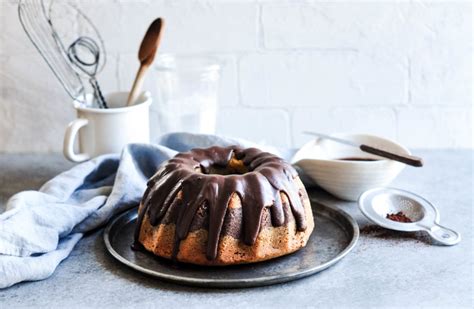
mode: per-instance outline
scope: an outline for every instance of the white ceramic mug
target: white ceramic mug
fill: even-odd
[[[64,156],[68,159],[75,162],[82,162],[98,155],[109,153],[120,153],[125,145],[131,143],[148,143],[150,138],[149,127],[149,110],[152,100],[149,92],[144,92],[139,96],[135,105],[126,107],[128,92],[114,92],[104,96],[109,107],[108,109],[104,109],[85,107],[80,103],[75,100],[74,105],[77,112],[77,119],[71,122],[68,126],[65,133],[63,149]],[[77,135],[79,138],[79,153],[74,152],[74,146]]]

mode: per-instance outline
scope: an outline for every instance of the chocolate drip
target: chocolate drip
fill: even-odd
[[[195,215],[199,208],[205,205],[209,216],[208,239],[206,257],[211,260],[217,257],[218,246],[230,200],[234,194],[239,194],[242,206],[242,226],[241,241],[247,245],[253,245],[260,231],[262,219],[265,207],[270,207],[271,222],[273,226],[282,226],[286,221],[284,207],[280,194],[284,193],[288,198],[291,211],[296,223],[297,230],[301,231],[306,229],[303,203],[298,188],[292,180],[298,175],[291,165],[275,155],[261,151],[255,148],[242,149],[236,146],[226,147],[213,147],[206,149],[194,149],[189,152],[179,154],[164,163],[158,171],[150,180],[142,201],[143,206],[139,214],[135,235],[135,242],[138,242],[142,221],[147,213],[152,226],[159,225],[180,191],[182,195],[179,205],[176,222],[175,245],[173,252],[173,259],[178,255],[180,242],[186,238],[190,230]],[[248,171],[240,175],[228,175],[210,174],[211,168],[216,167],[226,168],[233,157],[242,161]]]

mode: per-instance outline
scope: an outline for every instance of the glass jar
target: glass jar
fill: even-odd
[[[221,67],[221,63],[218,59],[209,57],[183,56],[163,55],[155,59],[154,73],[154,80],[156,84],[155,95],[155,104],[153,108],[158,116],[158,123],[159,133],[162,134],[173,132],[182,132],[215,134],[218,100],[218,95]]]

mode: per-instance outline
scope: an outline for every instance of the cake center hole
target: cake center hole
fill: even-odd
[[[238,160],[234,158],[232,158],[228,163],[226,166],[218,165],[214,164],[210,166],[209,167],[204,173],[208,174],[229,175],[241,175],[246,173],[250,171],[249,170],[241,160]]]
[[[208,171],[208,174],[228,175],[239,175],[244,174],[244,173],[236,169],[231,168],[227,167],[217,166],[211,166]]]

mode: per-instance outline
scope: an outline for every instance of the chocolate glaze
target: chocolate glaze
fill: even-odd
[[[142,200],[142,207],[138,217],[137,226],[135,232],[135,242],[138,242],[142,221],[147,213],[152,226],[169,223],[166,215],[171,206],[178,212],[172,216],[176,227],[173,256],[174,260],[178,253],[180,242],[187,237],[188,233],[196,228],[193,223],[197,212],[206,211],[205,225],[208,226],[207,259],[212,260],[217,257],[218,244],[221,234],[228,230],[224,223],[227,212],[230,216],[234,210],[227,207],[234,192],[240,196],[242,207],[242,227],[228,232],[233,236],[237,234],[240,240],[247,245],[254,245],[263,222],[267,221],[263,215],[266,207],[269,207],[271,226],[281,226],[288,221],[288,214],[281,200],[280,191],[288,197],[290,209],[296,223],[297,231],[306,230],[305,214],[301,194],[293,179],[298,175],[291,165],[275,155],[253,148],[243,149],[236,146],[225,147],[213,147],[206,149],[194,149],[185,153],[180,153],[173,158],[163,163],[155,175],[149,180],[147,189]],[[232,158],[242,161],[248,172],[238,175],[222,175],[209,173],[216,168],[227,168]],[[176,197],[181,190],[182,198],[177,201]]]

